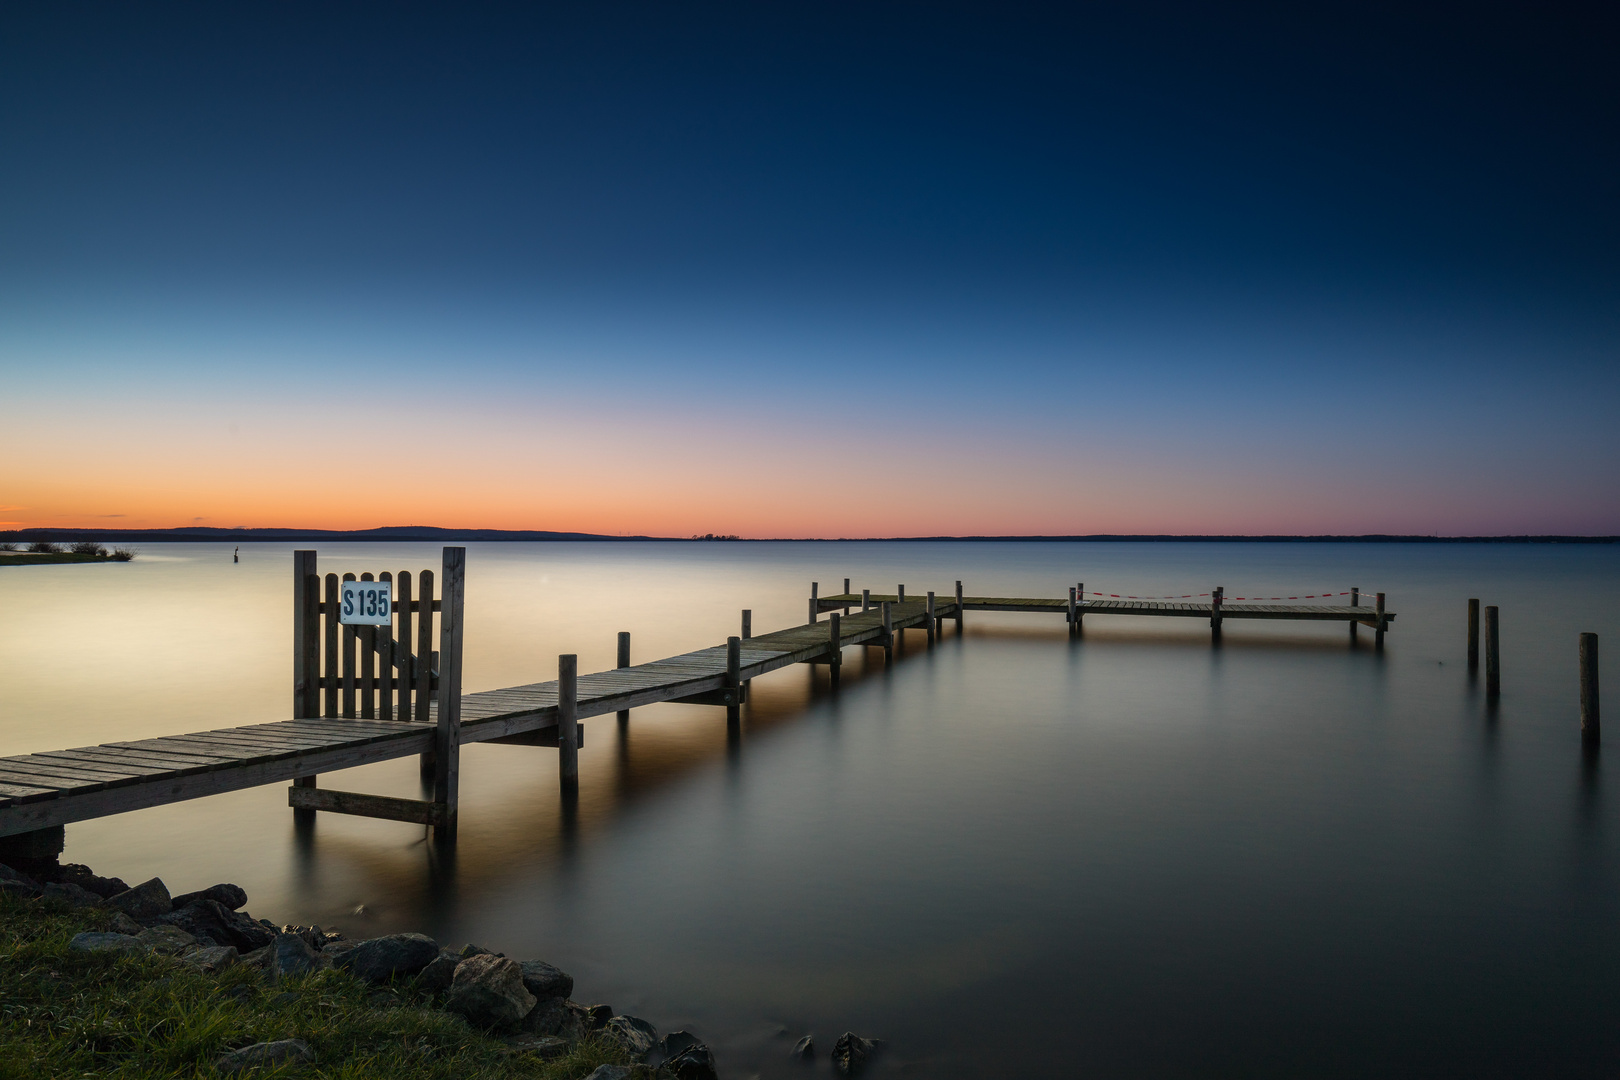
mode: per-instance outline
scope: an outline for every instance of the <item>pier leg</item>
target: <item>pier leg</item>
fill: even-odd
[[[931,646],[935,643],[936,635],[935,602],[935,592],[929,591],[926,595],[927,635],[927,643]]]
[[[885,667],[892,665],[894,633],[892,623],[891,603],[885,600],[881,605],[881,618],[883,630],[883,643]]]
[[[1595,746],[1600,742],[1599,645],[1598,635],[1591,633],[1581,633],[1579,637],[1579,671],[1581,727],[1583,743],[1589,746]]]
[[[1068,626],[1068,633],[1071,638],[1075,635],[1077,623],[1076,594],[1076,588],[1070,587],[1069,592],[1066,619]]]
[[[869,589],[862,589],[862,603],[861,610],[863,614],[869,612],[871,605]]]
[[[847,578],[843,580],[843,596],[848,597],[851,593],[851,579]],[[842,614],[848,616],[850,609],[847,604],[842,608]]]
[[[1212,643],[1219,644],[1222,637],[1222,604],[1224,596],[1224,587],[1217,586],[1213,589],[1211,594],[1212,604],[1211,626],[1212,636]]]
[[[443,551],[441,595],[440,666],[434,776],[435,801],[443,807],[443,824],[435,828],[435,839],[442,842],[455,841],[459,798],[459,758],[465,582],[465,547],[445,547]]]
[[[1469,598],[1468,603],[1467,654],[1467,665],[1470,672],[1477,671],[1479,664],[1479,637],[1480,603],[1477,598]]]
[[[577,658],[577,654],[561,654],[558,663],[558,733],[560,786],[565,796],[576,793],[578,788]]]
[[[1077,583],[1076,590],[1077,599],[1073,627],[1076,636],[1083,636],[1083,611],[1085,600],[1084,583]]]
[[[960,636],[963,630],[963,589],[961,580],[955,581],[955,596],[956,602],[955,619],[957,636]]]
[[[830,682],[833,687],[837,687],[840,683],[841,671],[841,613],[835,612],[830,614],[829,647]]]
[[[1376,617],[1375,640],[1375,650],[1379,652],[1383,651],[1386,625],[1384,617],[1385,613],[1385,594],[1381,592],[1376,594],[1376,603],[1375,607]]]
[[[317,553],[312,550],[294,551],[294,684],[293,719],[318,717],[320,712],[319,667],[320,624],[319,605],[321,584],[317,568]],[[314,775],[294,779],[297,786],[315,787]]]
[[[65,847],[65,826],[58,825],[0,837],[0,861],[10,866],[27,868],[35,864],[55,864]]]
[[[1486,689],[1488,697],[1497,697],[1500,693],[1499,624],[1499,612],[1497,606],[1485,606]]]
[[[905,603],[905,586],[901,584],[897,586],[897,603]]]
[[[809,617],[808,622],[815,625],[818,621],[819,608],[818,595],[818,582],[812,582],[809,603]]]
[[[727,638],[726,669],[725,684],[734,692],[733,703],[727,706],[727,715],[728,731],[737,729],[740,722],[740,705],[735,703],[741,693],[740,666],[740,637],[733,636]]]
[[[1353,619],[1349,624],[1349,638],[1351,643],[1354,644],[1358,641],[1358,629],[1359,623]],[[1352,587],[1350,607],[1359,607],[1359,587]]]
[[[619,632],[617,636],[617,647],[616,668],[623,669],[631,667],[630,658],[631,636],[630,632]],[[621,710],[616,713],[618,723],[621,731],[627,726],[630,716],[630,710]]]

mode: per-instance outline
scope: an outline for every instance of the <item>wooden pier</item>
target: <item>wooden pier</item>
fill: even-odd
[[[619,667],[579,676],[572,656],[560,657],[559,679],[476,693],[461,694],[464,548],[446,548],[435,599],[433,572],[363,575],[357,580],[391,583],[390,625],[357,627],[340,622],[338,589],[355,575],[318,577],[314,552],[295,552],[293,720],[0,758],[0,837],[56,828],[64,824],[291,779],[288,802],[296,811],[349,813],[432,826],[440,840],[455,837],[461,744],[482,742],[557,747],[563,791],[577,786],[577,755],[586,718],[667,701],[725,707],[729,723],[737,723],[750,680],[799,662],[828,664],[835,684],[846,647],[880,648],[889,660],[899,632],[921,629],[932,643],[949,619],[961,633],[965,611],[995,611],[1059,615],[1077,635],[1089,615],[1207,618],[1218,642],[1223,619],[1338,620],[1374,629],[1379,645],[1393,615],[1378,594],[1376,607],[1319,605],[1227,604],[1217,588],[1206,603],[1083,598],[1082,585],[1061,599],[965,596],[959,581],[951,596],[855,593],[819,596],[813,584],[806,624],[750,637],[751,614],[742,612],[742,634],[718,646],[631,666],[627,633],[620,635]],[[433,800],[410,800],[320,788],[318,774],[416,755],[435,780]],[[434,614],[441,614],[435,650]]]

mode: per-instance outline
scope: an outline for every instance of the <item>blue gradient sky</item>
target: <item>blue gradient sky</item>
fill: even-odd
[[[1115,8],[601,3],[564,8],[14,5],[0,13],[0,519],[20,525],[438,525],[761,536],[1141,532],[1620,533],[1620,67],[1616,16],[1577,8]]]

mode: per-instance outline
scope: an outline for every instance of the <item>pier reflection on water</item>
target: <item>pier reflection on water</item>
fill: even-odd
[[[1218,650],[1200,625],[1098,620],[1071,642],[1059,621],[969,613],[966,637],[908,634],[893,669],[850,653],[836,694],[820,668],[794,667],[757,680],[739,732],[728,734],[722,709],[668,704],[587,720],[578,804],[560,801],[554,750],[480,745],[464,748],[460,843],[446,855],[413,826],[328,815],[299,830],[279,785],[69,827],[68,857],[128,878],[157,873],[177,889],[232,879],[248,889],[253,914],[341,927],[353,936],[410,928],[555,962],[575,974],[581,995],[711,1039],[726,1075],[786,1075],[788,1035],[856,1030],[893,1043],[884,1069],[948,1077],[1071,1071],[1105,1075],[1609,1072],[1618,1064],[1616,837],[1601,757],[1582,757],[1575,713],[1575,633],[1613,633],[1620,561],[1614,548],[941,543],[937,544],[469,544],[467,689],[552,678],[558,652],[578,652],[582,672],[613,666],[616,631],[631,630],[636,660],[713,644],[751,607],[757,631],[802,621],[808,581],[947,591],[955,578],[996,593],[1056,596],[1079,578],[1119,591],[1308,591],[1353,585],[1386,591],[1402,616],[1384,655],[1347,646],[1342,625],[1230,624]],[[154,546],[131,566],[10,568],[0,577],[1,753],[284,718],[290,698],[289,548],[251,545],[233,566],[229,546]],[[1493,707],[1463,666],[1463,602],[1472,595],[1503,608],[1504,697]],[[436,547],[346,544],[322,551],[323,569],[434,566]],[[330,786],[421,798],[414,760],[330,776]]]

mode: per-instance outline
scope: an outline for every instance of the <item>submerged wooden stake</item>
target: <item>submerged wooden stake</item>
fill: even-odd
[[[558,663],[558,734],[560,783],[565,794],[577,790],[578,780],[577,676],[577,654],[561,654]]]
[[[1477,671],[1479,664],[1479,635],[1480,603],[1477,598],[1470,598],[1468,602],[1467,653],[1467,666],[1470,671]]]
[[[631,632],[619,632],[617,638],[617,647],[616,668],[621,669],[630,667]],[[621,726],[628,722],[630,710],[621,710],[617,712],[616,717]]]
[[[459,796],[459,760],[465,582],[465,547],[445,547],[442,558],[440,657],[434,774],[434,802],[442,806],[442,824],[435,825],[435,838],[441,841],[453,841],[456,837]]]
[[[740,637],[733,636],[727,638],[726,649],[726,686],[732,691],[731,704],[727,705],[727,718],[729,727],[736,725],[740,717],[740,708],[736,703],[741,692],[740,667]]]
[[[811,587],[809,603],[809,623],[814,624],[818,622],[818,582],[812,582]]]
[[[955,594],[956,606],[955,615],[956,629],[959,636],[961,634],[963,626],[963,589],[961,580],[955,581]]]
[[[863,614],[870,610],[871,603],[870,598],[870,589],[862,589],[862,603],[861,610]]]
[[[932,590],[926,593],[927,640],[930,645],[934,644],[936,637],[935,594]]]
[[[881,604],[881,619],[883,631],[883,646],[886,666],[892,662],[892,654],[894,633],[893,628],[890,602],[884,600]]]
[[[829,623],[829,658],[831,683],[835,686],[839,684],[841,671],[841,613],[835,611],[830,614]]]
[[[1385,594],[1379,591],[1376,595],[1376,608],[1375,649],[1379,651],[1383,649],[1386,624],[1384,617],[1385,613]]]
[[[1222,616],[1221,612],[1224,593],[1224,587],[1218,586],[1212,590],[1211,598],[1212,602],[1211,622],[1212,642],[1220,642],[1222,633]]]
[[[1600,739],[1599,658],[1599,639],[1596,633],[1580,633],[1579,638],[1579,671],[1581,727],[1583,742],[1589,745],[1597,745]]]
[[[1493,697],[1500,695],[1499,621],[1499,612],[1496,606],[1485,607],[1486,690],[1488,696]]]
[[[1352,620],[1349,624],[1349,636],[1352,643],[1358,641],[1358,630],[1359,622]],[[1359,587],[1352,587],[1350,607],[1359,607]]]

